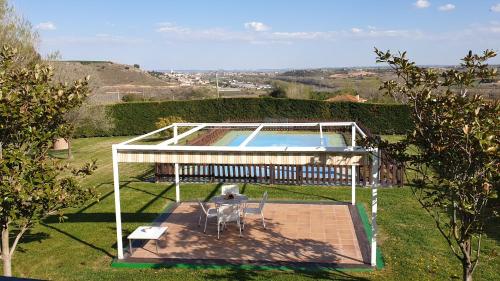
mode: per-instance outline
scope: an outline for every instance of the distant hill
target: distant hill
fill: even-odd
[[[82,73],[87,72],[94,79],[102,86],[131,85],[165,86],[172,85],[158,78],[151,75],[146,71],[144,71],[131,65],[120,64],[107,61],[58,61],[53,63],[56,70],[65,72],[70,71],[74,73]]]
[[[131,65],[120,64],[107,61],[54,61],[50,63],[54,68],[55,79],[59,81],[69,81],[83,78],[88,75],[90,78],[90,85],[92,89],[92,99],[101,102],[115,102],[120,100],[124,95],[135,94],[151,96],[166,92],[173,87],[178,87],[177,83],[170,83],[152,75],[147,72]]]

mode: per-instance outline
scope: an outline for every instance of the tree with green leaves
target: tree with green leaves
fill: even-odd
[[[453,253],[461,262],[463,269],[463,280],[470,281],[480,259],[482,235],[489,220],[498,215],[499,153],[500,108],[498,102],[485,100],[481,96],[472,94],[475,85],[496,76],[496,69],[488,67],[487,60],[496,56],[495,52],[487,50],[481,55],[476,55],[469,52],[462,60],[460,67],[440,71],[435,69],[420,67],[408,59],[405,52],[396,55],[375,49],[378,63],[387,63],[397,75],[397,79],[384,82],[380,90],[409,106],[414,127],[402,141],[391,144],[378,140],[370,140],[394,158],[407,164],[407,175],[412,191],[420,204],[434,220],[437,228],[449,245]]]
[[[269,96],[275,98],[287,98],[286,90],[282,87],[280,86],[276,86],[269,94]]]
[[[49,157],[49,151],[55,138],[66,135],[70,128],[65,117],[66,113],[78,107],[88,94],[87,79],[79,80],[69,85],[51,82],[52,70],[49,66],[34,64],[20,67],[15,65],[20,57],[16,49],[4,46],[0,51],[0,140],[1,146],[0,169],[0,203],[1,255],[4,276],[12,276],[11,259],[23,234],[39,221],[51,215],[59,215],[61,219],[65,208],[81,205],[94,196],[94,189],[81,187],[79,178],[89,174],[95,169],[95,162],[89,163],[78,169],[72,169]]]
[[[156,128],[159,129],[169,126],[175,123],[186,123],[186,122],[182,117],[176,116],[169,116],[165,117],[159,118],[155,124]],[[161,132],[162,136],[168,139],[173,137],[173,129],[168,129],[170,130],[165,130]],[[180,134],[189,130],[189,128],[187,127],[179,127],[178,130],[178,134]]]

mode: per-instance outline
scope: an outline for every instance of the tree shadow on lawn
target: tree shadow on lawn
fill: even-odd
[[[65,231],[48,224],[44,223],[40,223],[41,225],[53,230],[66,236],[74,240],[91,248],[95,250],[97,250],[101,252],[109,257],[113,258],[114,256],[110,253],[104,249],[93,244],[87,242]]]
[[[38,232],[34,233],[32,229],[28,229],[24,234],[20,240],[18,245],[16,251],[22,252],[26,252],[26,250],[22,246],[30,243],[35,242],[41,243],[44,239],[45,240],[51,237],[49,234],[44,232]],[[10,239],[12,242],[15,238],[16,233],[11,232],[10,235]]]
[[[317,280],[355,280],[364,281],[370,280],[365,278],[353,276],[346,272],[332,269],[333,270],[304,270],[282,271],[273,271],[273,274],[270,274],[269,279],[272,279],[272,275],[281,275],[285,274],[292,275],[297,275]],[[226,273],[215,272],[206,274],[205,277],[208,280],[253,280],[260,279],[262,274],[256,271],[246,269],[236,268],[229,268]]]
[[[159,213],[155,212],[151,213],[143,213],[143,211],[156,201],[163,198],[172,200],[174,199],[163,196],[176,185],[172,184],[158,194],[155,194],[147,191],[131,187],[128,185],[136,181],[126,181],[120,185],[120,189],[127,187],[154,196],[150,201],[149,201],[135,213],[129,212],[125,213],[121,213],[123,221],[129,223],[139,223],[150,224],[158,217]],[[86,213],[87,210],[96,205],[99,201],[95,201],[74,213],[65,214],[65,219],[64,223],[116,223],[116,217],[114,212],[100,212]],[[52,216],[47,218],[40,223],[41,225],[58,232],[74,240],[91,248],[99,251],[110,257],[115,257],[105,249],[85,241],[68,232],[56,227],[59,222],[59,217],[55,216]],[[111,196],[114,192],[113,190],[100,197],[100,201]],[[117,228],[111,228],[115,234]],[[102,183],[101,185],[106,184],[110,184],[108,183]],[[114,245],[116,249],[116,242]]]
[[[485,228],[485,232],[488,237],[497,241],[498,242],[500,242],[500,217],[494,217],[486,224]]]
[[[120,190],[121,190],[125,187],[141,192],[142,192],[155,197],[152,201],[159,199],[160,197],[165,199],[169,199],[173,201],[175,199],[168,197],[164,197],[163,195],[171,189],[174,185],[175,184],[172,184],[159,194],[157,194],[150,192],[146,190],[140,189],[130,186],[131,183],[140,183],[144,181],[142,181],[136,180],[138,181],[128,180],[130,181],[122,181],[120,185]],[[114,190],[111,190],[104,195],[99,197],[99,201],[95,200],[90,203],[84,207],[77,211],[77,213],[82,213],[87,210],[101,202],[109,197],[114,194]],[[112,182],[107,182],[99,184],[95,187],[98,188],[104,185],[111,185],[114,183]]]
[[[153,167],[150,168],[143,171],[138,175],[132,177],[130,178],[135,179],[142,182],[156,182],[155,173],[155,168]]]

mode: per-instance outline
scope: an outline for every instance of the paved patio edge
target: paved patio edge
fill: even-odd
[[[368,217],[366,211],[363,204],[357,203],[356,206],[365,230],[366,235],[368,239],[368,241],[371,241],[372,235],[371,225],[370,225]],[[380,245],[378,243],[377,245],[377,249],[376,253],[377,257],[376,262],[376,268],[379,269],[383,269],[385,265],[382,254],[380,249]]]
[[[152,262],[131,261],[130,259],[120,260],[114,258],[111,263],[111,267],[116,268],[143,269],[177,268],[180,269],[212,269],[217,270],[230,269],[253,270],[266,270],[289,271],[330,271],[353,272],[370,272],[376,268],[369,266],[347,265],[337,266],[332,264],[304,263],[297,262],[292,265],[284,263],[281,266],[279,263],[259,264],[259,261],[254,264],[245,264],[233,263],[223,260],[208,260],[204,263],[197,262],[196,260],[179,260],[176,263],[174,259],[166,261]],[[356,208],[367,238],[371,241],[371,226],[369,222],[366,210],[362,204],[357,203]],[[350,205],[346,202],[335,202],[323,200],[317,201],[289,200],[268,200],[269,203],[292,203],[333,204],[343,204]],[[168,202],[162,212],[152,223],[153,224],[168,217],[178,204],[175,202]],[[379,246],[377,249],[377,264],[376,269],[383,269],[384,263]]]

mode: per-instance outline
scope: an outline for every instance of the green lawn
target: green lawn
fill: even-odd
[[[102,199],[83,208],[69,211],[65,223],[60,223],[55,219],[47,220],[26,235],[14,257],[13,269],[16,276],[56,280],[258,280],[337,280],[447,280],[461,276],[461,268],[436,230],[431,219],[426,215],[413,198],[408,188],[388,188],[379,191],[379,211],[380,243],[386,267],[382,270],[371,272],[321,272],[291,271],[247,271],[239,269],[214,270],[210,269],[125,269],[111,268],[110,264],[115,254],[115,226],[113,190],[112,183],[111,144],[128,138],[94,138],[74,140],[74,159],[71,164],[80,164],[92,158],[98,159],[99,167],[95,174],[86,180],[86,184],[97,186]],[[121,189],[124,233],[129,233],[137,226],[150,223],[166,205],[175,199],[175,190],[170,183],[148,183],[143,180],[151,175],[151,165],[121,164],[120,169],[122,184]],[[295,186],[273,186],[247,185],[241,188],[250,197],[258,198],[264,190],[268,190],[270,199],[335,200],[350,200],[350,189],[345,187]],[[500,268],[499,225],[491,226],[490,236],[486,237],[483,244],[482,261],[476,272],[476,280],[493,280],[498,277],[498,268]],[[214,184],[181,184],[182,199],[206,198],[217,191]],[[359,188],[357,197],[369,211],[370,190]]]

